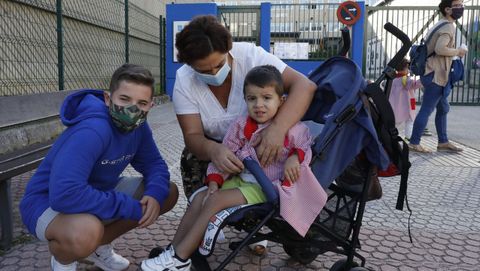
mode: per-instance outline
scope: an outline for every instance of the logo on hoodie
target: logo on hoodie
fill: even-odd
[[[126,154],[128,155],[124,155],[117,159],[111,160],[106,159],[101,161],[101,164],[104,165],[115,165],[121,163],[128,162],[133,158],[134,154]]]

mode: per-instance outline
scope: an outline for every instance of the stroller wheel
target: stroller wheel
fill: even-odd
[[[352,262],[350,266],[350,269],[346,269],[347,267],[347,259],[341,259],[334,263],[330,269],[328,270],[333,271],[360,271],[369,270],[362,267],[359,267],[357,263],[356,262]],[[362,269],[357,269],[360,268]]]
[[[319,254],[312,251],[308,248],[298,247],[291,247],[287,245],[284,244],[283,247],[285,252],[291,257],[298,262],[304,265],[305,265],[309,264],[315,260],[318,255]]]

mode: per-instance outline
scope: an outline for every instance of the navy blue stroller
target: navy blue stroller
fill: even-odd
[[[395,77],[393,67],[407,54],[411,42],[406,35],[392,25],[388,23],[385,28],[404,42],[402,48],[392,60],[380,78],[374,83],[368,86],[357,65],[346,57],[334,57],[327,60],[308,76],[318,85],[314,99],[303,120],[323,125],[321,132],[315,139],[312,148],[313,156],[311,164],[312,170],[324,189],[328,192],[328,202],[311,227],[305,237],[301,237],[279,214],[279,198],[274,187],[254,160],[247,158],[243,161],[245,166],[257,179],[268,200],[261,204],[239,206],[220,211],[211,221],[209,227],[220,229],[227,225],[246,232],[247,236],[242,241],[230,243],[229,247],[233,250],[215,270],[222,270],[244,246],[263,240],[267,240],[281,244],[287,254],[300,263],[307,264],[313,261],[320,254],[330,251],[345,255],[347,258],[336,262],[329,270],[365,270],[365,258],[355,251],[360,245],[358,239],[371,178],[376,172],[376,168],[385,169],[392,161],[388,146],[379,138],[379,130],[372,118],[372,110],[376,110],[368,100],[374,95],[379,95],[377,91],[381,82],[387,78],[387,92],[391,79]],[[363,179],[360,188],[346,185],[339,186],[335,181],[356,158],[361,153],[365,157],[366,165],[363,169]],[[205,258],[213,252],[219,230],[205,236],[203,245],[207,245],[191,256],[196,270],[211,270]],[[395,140],[398,133],[394,128],[387,127],[387,131]],[[271,230],[265,234],[259,230],[264,226]],[[344,45],[349,47],[348,40],[344,38]],[[360,259],[360,267],[353,259]],[[404,165],[401,170],[408,169],[408,165]],[[370,95],[366,95],[366,91],[371,91]]]

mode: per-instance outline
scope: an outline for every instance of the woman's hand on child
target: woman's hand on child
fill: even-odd
[[[207,193],[206,194],[202,202],[202,206],[204,206],[204,205],[209,197],[209,196],[213,194],[217,191],[218,191],[218,184],[216,182],[210,181],[208,185]]]
[[[260,132],[261,136],[256,138],[252,145],[255,147],[257,156],[262,167],[266,166],[277,160],[280,155],[283,148],[285,137],[285,133],[280,132],[279,129],[275,128],[273,122],[272,124]]]
[[[217,144],[216,147],[211,149],[209,155],[210,159],[219,170],[225,173],[232,174],[238,174],[243,170],[244,166],[242,162],[237,158],[235,154],[224,145],[222,144]]]
[[[155,222],[158,217],[160,213],[160,206],[156,199],[150,196],[143,196],[140,202],[142,206],[142,209],[143,215],[139,222],[139,228],[143,228],[147,227]]]
[[[285,163],[284,175],[284,179],[288,180],[292,183],[296,182],[299,177],[300,171],[300,165],[298,157],[295,153],[287,159]]]

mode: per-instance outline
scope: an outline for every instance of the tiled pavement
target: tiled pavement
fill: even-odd
[[[372,270],[480,270],[480,214],[477,210],[480,205],[480,151],[467,148],[462,154],[448,154],[440,153],[411,155],[412,166],[409,182],[408,199],[413,212],[411,223],[413,243],[409,242],[407,227],[408,212],[394,210],[398,188],[399,178],[381,179],[384,194],[382,199],[368,203],[360,238],[362,245],[360,253],[367,258],[367,267]],[[140,262],[146,257],[150,249],[157,245],[165,246],[173,237],[176,228],[185,209],[186,201],[182,194],[176,207],[147,229],[135,230],[113,242],[117,251],[128,258],[132,263],[128,270],[137,270]],[[171,103],[155,107],[149,115],[149,121],[154,131],[154,135],[162,154],[168,163],[173,180],[181,187],[179,168],[179,154],[184,147],[180,129],[176,121]],[[30,237],[22,225],[16,207],[15,214],[15,235],[18,245],[0,255],[0,270],[49,270],[49,254],[47,245]],[[252,256],[247,250],[241,252],[226,269],[231,270],[326,270],[341,256],[330,253],[318,256],[314,262],[306,266],[301,265],[290,259],[279,245],[270,244],[268,254],[263,257]],[[12,189],[16,206],[31,172],[13,179]],[[209,260],[213,268],[224,258],[229,250],[227,242],[222,242]],[[244,234],[232,230],[226,230],[227,239],[237,239]],[[424,137],[423,143],[434,149],[436,137]],[[84,263],[80,265],[80,270],[96,270],[93,266]],[[128,169],[126,174],[135,174],[132,169]]]

